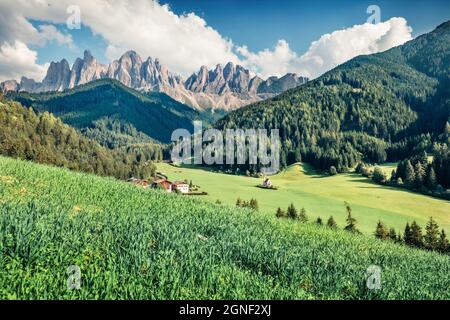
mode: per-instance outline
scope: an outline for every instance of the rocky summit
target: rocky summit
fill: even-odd
[[[13,80],[6,81],[0,84],[0,88],[3,92],[14,91],[24,91],[35,93],[53,91],[63,91],[94,80],[108,78],[117,80],[131,88],[147,92],[163,92],[180,102],[188,105],[197,110],[220,110],[229,111],[276,95],[290,89],[306,83],[309,79],[290,73],[280,78],[272,76],[265,81],[257,76],[252,77],[250,71],[239,65],[228,63],[224,67],[220,64],[210,71],[205,65],[196,73],[192,74],[186,81],[182,77],[171,72],[158,59],[148,58],[144,60],[134,51],[128,51],[119,58],[108,65],[99,63],[87,49],[82,58],[77,58],[71,69],[67,60],[63,59],[59,62],[51,62],[46,75],[42,82],[22,77],[20,82]]]

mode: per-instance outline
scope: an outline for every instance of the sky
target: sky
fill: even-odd
[[[242,65],[263,78],[274,75],[281,76],[288,72],[292,72],[313,78],[358,55],[376,53],[404,43],[421,34],[431,31],[438,25],[450,19],[450,0],[399,0],[379,1],[349,0],[345,1],[311,0],[164,0],[157,2],[150,0],[0,0],[0,81],[26,76],[40,81],[45,75],[49,62],[66,58],[71,65],[87,48],[102,63],[109,63],[128,50],[135,50],[144,58],[149,56],[157,58],[173,72],[186,77],[204,65],[211,67],[231,61]]]

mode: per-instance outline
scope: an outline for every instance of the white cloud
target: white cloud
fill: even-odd
[[[231,40],[224,38],[214,29],[207,25],[206,21],[193,13],[177,15],[167,6],[148,0],[117,0],[103,1],[81,0],[48,0],[32,1],[28,0],[10,4],[9,7],[14,7],[16,12],[21,12],[25,18],[48,21],[55,23],[64,23],[69,16],[66,12],[67,7],[74,4],[78,5],[81,10],[81,21],[83,25],[89,27],[94,33],[102,36],[108,42],[107,57],[112,60],[116,58],[125,51],[132,49],[145,57],[150,56],[160,59],[169,69],[186,76],[195,71],[202,65],[211,67],[218,63],[237,62],[239,61],[233,50],[234,46]]]
[[[291,67],[292,62],[297,59],[296,53],[291,50],[286,40],[279,40],[273,50],[266,49],[257,53],[250,52],[246,46],[238,47],[236,51],[244,57],[242,63],[254,73],[265,79],[270,76],[282,76],[289,72],[292,72]]]
[[[6,42],[0,46],[0,81],[10,80],[11,79],[20,80],[21,76],[25,76],[40,81],[45,75],[48,65],[48,64],[42,65],[36,64],[37,54],[35,51],[31,50],[23,43],[19,41],[14,41],[16,42],[12,45]]]
[[[202,64],[211,67],[218,63],[224,64],[230,61],[241,64],[264,78],[273,75],[281,76],[288,72],[292,72],[313,78],[358,55],[379,52],[401,44],[411,39],[411,29],[404,18],[393,18],[377,25],[369,24],[358,25],[324,35],[311,44],[307,52],[302,55],[292,50],[286,40],[281,40],[272,48],[253,53],[245,46],[235,46],[231,40],[224,37],[202,18],[193,13],[177,15],[169,7],[150,0],[18,0],[14,2],[7,0],[0,0],[0,45],[7,42],[13,44],[17,40],[28,46],[33,45],[41,46],[52,40],[62,45],[73,46],[73,41],[70,35],[61,33],[53,24],[65,23],[69,16],[67,8],[75,4],[81,8],[81,21],[84,27],[89,27],[94,34],[102,36],[107,43],[106,56],[111,60],[118,58],[124,52],[131,49],[136,50],[141,56],[158,58],[173,72],[186,76],[198,70]],[[36,29],[28,20],[45,21]]]
[[[392,18],[385,22],[377,24],[370,24],[356,25],[350,28],[340,30],[321,36],[319,40],[313,42],[306,53],[300,56],[291,50],[285,41],[279,41],[276,47],[272,50],[266,50],[255,53],[251,53],[244,47],[238,48],[239,53],[243,55],[244,59],[243,64],[250,69],[255,71],[264,76],[272,74],[281,75],[287,72],[294,72],[298,74],[314,78],[335,67],[359,55],[377,53],[402,44],[412,39],[411,33],[412,29],[407,25],[407,21],[403,18]]]
[[[71,36],[72,35],[66,35],[60,32],[55,26],[51,25],[39,25],[38,27],[40,31],[39,36],[41,40],[41,45],[45,45],[45,43],[54,41],[60,45],[66,45],[70,48],[74,47],[73,46],[73,40]]]

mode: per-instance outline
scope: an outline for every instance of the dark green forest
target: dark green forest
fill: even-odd
[[[21,103],[27,107],[31,107],[37,112],[47,111],[62,119],[66,123],[82,131],[103,145],[110,148],[126,146],[131,143],[156,141],[165,143],[170,142],[171,134],[176,128],[185,128],[192,131],[192,120],[201,119],[201,115],[191,108],[176,101],[162,93],[141,93],[125,86],[116,80],[108,79],[102,79],[62,92],[55,92],[32,94],[24,92],[7,94],[7,98]]]
[[[30,108],[23,107],[20,103],[2,100],[0,104],[0,153],[3,155],[66,168],[73,170],[96,174],[103,176],[113,176],[120,179],[125,179],[130,177],[147,178],[155,175],[155,167],[151,159],[158,159],[162,157],[154,147],[149,148],[144,144],[125,147],[113,150],[103,147],[96,142],[79,134],[77,130],[65,124],[58,118],[47,112],[37,114]]]
[[[382,53],[354,58],[310,82],[271,99],[248,106],[231,113],[216,123],[218,129],[252,128],[279,129],[281,141],[281,166],[285,166],[301,160],[312,164],[319,169],[328,170],[333,167],[339,172],[344,172],[361,161],[369,163],[382,163],[386,161],[398,161],[427,151],[431,153],[435,142],[440,142],[450,116],[450,22],[446,22],[430,33],[421,36],[405,44]],[[260,170],[259,165],[246,166],[252,173]]]

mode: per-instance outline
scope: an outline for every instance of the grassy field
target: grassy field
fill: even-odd
[[[244,200],[256,198],[259,204],[260,211],[266,214],[273,215],[279,206],[285,209],[291,202],[299,209],[304,207],[311,221],[319,216],[325,221],[332,214],[339,226],[343,227],[345,223],[346,213],[343,201],[350,203],[361,231],[367,234],[374,232],[376,224],[380,219],[389,226],[403,232],[406,222],[416,220],[423,228],[431,215],[449,234],[450,232],[450,202],[399,189],[378,185],[366,178],[356,174],[343,174],[330,177],[319,175],[307,165],[293,165],[283,172],[270,178],[274,185],[278,186],[279,190],[266,190],[255,187],[263,180],[249,177],[215,173],[202,169],[196,169],[176,167],[168,164],[158,164],[158,170],[168,175],[169,179],[180,180],[188,179],[208,193],[204,198],[214,202],[218,200],[226,204],[235,204],[238,197]],[[396,164],[388,164],[380,167],[388,174],[395,168]]]
[[[450,257],[377,240],[373,238],[310,224],[304,224],[271,218],[243,209],[214,205],[202,200],[151,190],[146,190],[114,179],[102,178],[0,157],[0,299],[271,299],[449,299]],[[381,290],[369,290],[366,285],[367,269],[371,264],[381,267]],[[67,284],[69,266],[79,266],[81,274],[80,290],[68,289]]]

